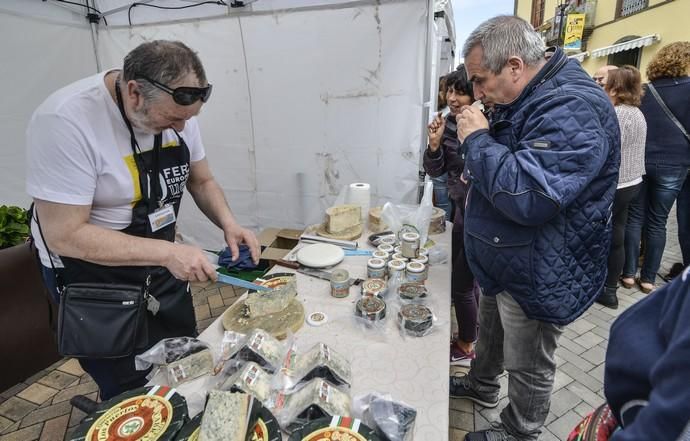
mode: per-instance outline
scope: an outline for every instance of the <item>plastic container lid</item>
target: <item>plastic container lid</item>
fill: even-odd
[[[375,258],[386,260],[388,260],[390,256],[390,253],[378,250],[372,253],[372,256]]]
[[[408,272],[417,273],[421,273],[425,270],[425,265],[419,262],[412,261],[407,264],[406,269]]]
[[[314,326],[320,326],[324,324],[328,321],[328,317],[324,312],[316,311],[317,312],[313,312],[308,315],[306,320],[309,325]]]
[[[420,238],[419,234],[412,232],[407,232],[402,235],[402,240],[406,242],[411,242],[418,241]]]
[[[371,268],[377,269],[381,269],[386,267],[386,263],[383,259],[379,258],[370,258],[368,261],[367,266]]]
[[[394,270],[401,271],[405,270],[406,266],[406,262],[402,260],[396,259],[395,259],[388,262],[388,266],[389,268]]]

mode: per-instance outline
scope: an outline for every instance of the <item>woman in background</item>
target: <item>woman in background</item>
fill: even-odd
[[[452,240],[452,269],[451,292],[459,328],[459,337],[451,346],[450,365],[469,366],[471,361],[475,357],[474,344],[477,338],[477,314],[478,310],[477,291],[474,287],[474,278],[470,270],[464,251],[464,213],[467,185],[462,176],[464,164],[457,135],[456,115],[460,113],[463,106],[471,104],[473,100],[472,87],[463,64],[457,70],[446,76],[446,98],[450,113],[444,118],[440,111],[428,127],[429,144],[423,157],[425,171],[432,177],[447,174],[448,191],[455,207]]]
[[[618,308],[617,290],[618,280],[622,272],[625,260],[624,242],[629,203],[639,194],[645,171],[645,142],[647,131],[647,125],[644,116],[639,108],[642,96],[641,77],[640,73],[635,67],[627,65],[608,71],[608,80],[604,88],[615,108],[621,131],[621,159],[618,183],[612,210],[613,229],[611,246],[608,261],[608,273],[604,291],[598,298],[597,302],[613,309]]]
[[[648,293],[654,289],[655,278],[660,265],[666,241],[666,226],[668,215],[685,181],[690,165],[690,144],[681,130],[666,113],[652,91],[647,90],[642,100],[640,108],[646,119],[648,128],[645,153],[646,175],[639,196],[631,203],[625,237],[625,264],[621,281],[624,286],[632,287],[635,281],[641,238],[644,230],[645,248],[638,283],[643,292]],[[650,82],[646,88],[653,87],[672,114],[687,131],[690,127],[690,42],[674,42],[660,49],[648,66],[647,75]],[[678,230],[683,239],[690,235],[690,219],[685,219],[690,209],[684,202],[678,210],[679,219]],[[690,254],[690,250],[684,250],[683,254]],[[681,240],[682,249],[685,241]]]

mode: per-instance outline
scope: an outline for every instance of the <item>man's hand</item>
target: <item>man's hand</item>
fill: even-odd
[[[466,138],[477,130],[488,129],[489,125],[488,121],[479,108],[471,106],[463,106],[460,112],[456,115],[457,127],[457,135],[460,142],[464,142]]]
[[[436,114],[433,120],[428,126],[429,149],[433,152],[437,151],[440,147],[442,137],[445,127],[445,119],[441,116],[441,112]]]
[[[164,265],[172,274],[177,279],[191,282],[198,281],[217,280],[217,275],[214,267],[209,261],[200,248],[193,246],[173,243],[171,246],[171,252],[169,253]]]
[[[253,232],[238,225],[238,224],[234,224],[223,228],[226,242],[230,249],[233,262],[237,260],[239,256],[239,244],[244,243],[249,247],[251,253],[252,259],[255,264],[258,264],[260,256],[260,246],[258,240]]]

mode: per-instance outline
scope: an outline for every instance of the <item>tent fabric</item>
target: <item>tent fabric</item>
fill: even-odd
[[[166,11],[150,17],[151,23],[128,27],[120,21],[126,9],[107,16],[108,26],[98,25],[95,44],[103,69],[120,66],[124,55],[142,41],[161,38],[181,40],[199,52],[215,91],[210,101],[205,105],[199,118],[210,167],[226,194],[235,215],[242,224],[256,230],[268,226],[302,227],[321,221],[324,212],[344,186],[352,182],[369,182],[372,187],[372,206],[386,201],[413,202],[417,195],[420,146],[424,143],[424,96],[426,39],[428,1],[420,0],[334,2],[285,0],[277,1],[260,0],[252,4],[253,11],[224,11],[221,16],[183,19]],[[28,206],[24,185],[24,130],[33,109],[54,90],[97,71],[90,27],[76,14],[47,2],[41,5],[60,11],[57,23],[46,21],[45,9],[21,10],[19,0],[8,0],[0,11],[0,33],[12,46],[10,59],[18,61],[0,68],[0,79],[16,86],[0,105],[0,125],[11,147],[0,150],[0,165],[3,175],[1,202]],[[188,199],[183,204],[179,227],[184,238],[207,248],[221,248],[223,236]],[[131,2],[100,0],[95,5],[102,11],[113,10]],[[295,4],[295,8],[269,12],[278,5]],[[138,21],[143,18],[144,8],[137,12]]]

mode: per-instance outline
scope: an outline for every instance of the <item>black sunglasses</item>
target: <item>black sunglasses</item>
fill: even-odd
[[[210,84],[206,87],[201,88],[195,87],[180,87],[173,89],[163,84],[145,76],[141,75],[139,77],[147,81],[159,89],[164,91],[171,95],[175,103],[179,105],[186,106],[193,104],[200,99],[204,103],[206,103],[210,97],[212,90],[212,85]]]

